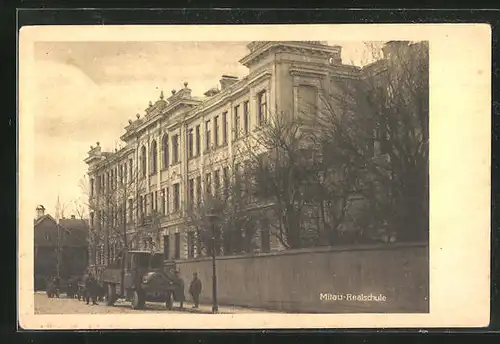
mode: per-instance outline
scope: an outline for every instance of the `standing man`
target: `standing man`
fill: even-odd
[[[92,273],[89,273],[85,283],[86,295],[86,304],[88,305],[91,298],[92,300],[92,305],[97,305],[97,300],[96,302],[97,296],[97,282]]]
[[[56,277],[53,278],[54,290],[56,297],[59,298],[60,288],[60,278],[56,276]]]
[[[199,304],[199,297],[201,293],[202,288],[202,284],[196,272],[194,272],[193,275],[193,279],[190,284],[189,291],[189,293],[192,297],[194,303],[193,308],[198,308]]]
[[[174,301],[178,301],[180,304],[180,309],[183,309],[183,303],[185,298],[184,291],[184,282],[182,278],[180,276],[180,271],[176,269],[175,273],[174,286]]]

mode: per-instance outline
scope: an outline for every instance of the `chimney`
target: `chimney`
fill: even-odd
[[[74,219],[72,220],[76,219],[75,215],[71,215],[71,219]]]
[[[237,82],[238,80],[238,78],[234,76],[225,75],[224,74],[220,80],[221,90],[223,90],[228,87]]]
[[[45,215],[45,209],[43,205],[39,205],[38,207],[37,205],[36,212],[36,218],[38,219],[43,216]]]

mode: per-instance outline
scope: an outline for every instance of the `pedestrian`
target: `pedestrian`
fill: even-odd
[[[86,281],[85,285],[86,293],[85,291],[86,300],[86,304],[88,305],[90,301],[91,298],[92,300],[92,305],[96,305],[98,304],[96,298],[97,300],[97,282],[92,274],[93,273],[89,273],[87,278]]]
[[[53,278],[49,276],[47,279],[46,284],[46,293],[48,297],[48,298],[52,298],[54,295],[54,289]]]
[[[184,282],[182,278],[180,276],[180,271],[176,269],[175,273],[174,286],[174,301],[179,301],[180,305],[179,309],[183,309],[183,304],[185,299],[184,290]]]
[[[57,276],[53,278],[53,283],[55,296],[58,298],[59,298],[60,284],[60,280]]]
[[[199,306],[199,297],[201,293],[202,288],[202,284],[200,278],[199,280],[198,275],[195,271],[193,274],[193,279],[190,284],[189,291],[189,293],[192,297],[194,303],[193,308],[198,308]]]

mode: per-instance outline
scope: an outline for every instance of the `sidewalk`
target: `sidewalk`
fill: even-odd
[[[244,314],[267,313],[272,313],[272,311],[261,310],[249,308],[232,306],[224,306],[218,305],[218,314]],[[192,308],[194,303],[190,302],[184,302],[184,307],[181,311],[178,307],[180,305],[176,302],[173,307],[171,311],[186,312],[202,314],[212,314],[212,304],[199,304],[199,308]]]

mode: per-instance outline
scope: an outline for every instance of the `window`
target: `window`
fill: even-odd
[[[128,202],[128,211],[129,209],[128,215],[129,221],[132,222],[133,220],[133,199],[129,199]]]
[[[126,166],[124,165],[120,165],[120,180],[121,184],[124,184],[126,181]]]
[[[202,189],[201,176],[198,176],[196,179],[196,188],[197,198],[197,202],[199,205],[201,201]]]
[[[199,155],[200,155],[201,149],[201,142],[200,129],[200,125],[197,125],[196,128],[196,154]]]
[[[240,163],[236,163],[234,166],[234,170],[233,172],[235,180],[235,192],[239,193],[241,189],[241,185],[240,170]]]
[[[138,208],[140,218],[141,216],[141,221],[144,214],[143,201],[144,203],[143,198],[143,196],[140,196],[139,199]]]
[[[222,115],[222,128],[223,142],[221,143],[226,144],[227,142],[227,112],[224,112]]]
[[[239,137],[240,125],[239,109],[239,105],[238,105],[234,107],[234,129],[233,127],[234,135],[234,139],[236,139]]]
[[[134,177],[133,174],[133,159],[129,159],[129,173],[130,181],[132,181]]]
[[[93,227],[94,227],[94,212],[91,212],[90,215],[90,226]]]
[[[94,179],[91,179],[90,182],[90,197],[94,197]]]
[[[244,194],[248,194],[250,189],[250,179],[248,178],[244,178],[243,185],[243,190]],[[248,176],[250,173],[250,164],[247,160],[247,162],[245,162],[243,167],[243,171],[242,171],[244,176]]]
[[[189,231],[187,234],[187,242],[188,254],[188,258],[194,258],[195,246],[195,238],[194,233],[193,231]]]
[[[154,211],[157,212],[158,210],[158,192],[156,191],[154,191]]]
[[[172,151],[173,155],[172,160],[172,164],[175,164],[179,162],[179,137],[177,134],[172,137]]]
[[[214,145],[216,148],[219,144],[219,134],[219,118],[220,117],[216,116],[214,118]]]
[[[194,197],[195,199],[194,192],[194,179],[189,179],[189,188],[188,199],[188,203],[190,208],[193,206],[194,202]]]
[[[164,190],[166,190],[165,204],[166,208],[166,214],[169,214],[170,212],[170,190],[168,187]]]
[[[211,141],[210,120],[207,120],[205,123],[205,149],[206,151],[210,149]]]
[[[316,111],[317,105],[317,91],[316,87],[307,85],[299,85],[298,90],[299,114],[305,115],[312,114]]]
[[[147,176],[146,175],[146,167],[147,169],[146,160],[146,147],[144,146],[142,146],[141,151],[141,172],[143,177]]]
[[[258,125],[262,125],[266,121],[267,113],[266,91],[263,91],[258,94],[258,117],[257,119]]]
[[[180,233],[175,233],[175,259],[180,259]]]
[[[166,215],[166,206],[165,202],[166,198],[166,193],[164,188],[162,191],[161,189],[161,213],[164,215]]]
[[[148,196],[148,202],[149,200],[148,209],[149,213],[147,214],[151,215],[153,213],[154,207],[154,194],[152,191]]]
[[[171,257],[169,255],[170,241],[170,236],[168,235],[164,235],[163,238],[163,247],[164,259],[167,260]]]
[[[179,183],[177,183],[173,185],[174,189],[174,212],[175,212],[179,211],[180,207],[180,187]]]
[[[193,129],[189,129],[188,132],[188,154],[189,158],[192,158],[194,155],[194,150],[193,133]]]
[[[208,194],[206,195],[211,194],[211,173],[207,173],[205,177],[205,193]]]
[[[101,183],[100,180],[100,176],[97,176],[96,178],[96,182],[95,184],[96,188],[95,190],[97,194],[100,194],[101,185],[99,184]]]
[[[214,189],[216,193],[219,192],[220,184],[220,174],[219,170],[215,170],[217,171],[214,171]]]
[[[262,228],[261,231],[261,252],[269,252],[270,250],[270,235],[269,228]]]
[[[244,133],[245,135],[248,134],[249,130],[249,102],[247,101],[245,101],[243,107],[243,118],[244,124],[243,122],[244,129]]]
[[[157,172],[157,145],[156,140],[153,140],[151,144],[150,161],[150,174],[153,174]]]
[[[163,136],[163,168],[168,168],[169,164],[169,138],[167,134]]]
[[[223,170],[223,180],[224,196],[227,197],[229,193],[229,169],[228,167],[224,167]]]

